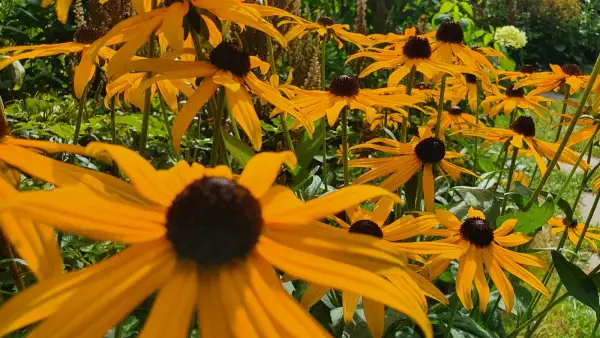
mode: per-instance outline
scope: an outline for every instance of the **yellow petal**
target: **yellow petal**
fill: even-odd
[[[273,184],[281,169],[281,165],[285,163],[289,167],[293,169],[296,165],[297,161],[294,153],[287,151],[286,152],[276,153],[272,153],[266,152],[257,154],[250,159],[243,171],[238,182],[240,184],[244,186],[257,198],[262,197],[269,189]]]
[[[74,89],[76,98],[81,99],[85,88],[95,73],[96,67],[93,61],[89,58],[84,50],[82,54],[80,62],[76,68],[74,76]]]
[[[359,300],[360,296],[351,292],[342,292],[342,298],[343,316],[345,323],[351,323],[353,319],[354,313]]]
[[[262,143],[262,129],[250,95],[245,88],[241,88],[237,91],[233,91],[226,87],[226,95],[233,117],[242,129],[250,139],[254,149],[258,151],[261,149]]]

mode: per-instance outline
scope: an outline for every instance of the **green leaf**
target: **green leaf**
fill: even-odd
[[[515,232],[521,232],[525,234],[529,234],[546,224],[554,214],[555,205],[553,200],[548,199],[540,208],[531,207],[533,208],[526,212],[516,212],[499,217],[496,221],[496,226],[498,227],[505,221],[509,219],[517,219],[518,221],[514,229]]]
[[[473,17],[473,10],[469,3],[462,1],[464,2],[460,2],[460,5],[463,9],[469,16]]]
[[[483,171],[488,172],[492,172],[496,171],[496,168],[493,161],[489,159],[483,157],[479,157],[477,160],[477,162],[479,166]]]
[[[507,56],[508,57],[502,58],[499,61],[499,65],[501,69],[509,71],[514,71],[516,67],[516,62],[511,58]]]
[[[324,136],[322,128],[320,124],[315,126],[315,131],[312,138],[307,137],[296,146],[295,150],[299,166],[307,168],[312,160],[315,156],[322,148],[323,138]]]
[[[69,140],[73,138],[74,132],[74,128],[70,125],[63,123],[58,123],[53,125],[51,131],[58,136],[64,139],[65,139]]]
[[[550,196],[554,197],[552,198],[556,201],[556,205],[564,212],[567,219],[569,220],[573,220],[574,214],[574,212],[570,205],[567,201],[562,198],[556,200],[557,194],[542,191],[541,195],[545,197]]]
[[[554,264],[561,280],[569,294],[598,313],[600,312],[600,301],[596,287],[592,277],[587,275],[587,274],[574,264],[566,260],[558,251],[555,250],[551,252]]]
[[[223,136],[225,143],[227,149],[234,158],[241,164],[245,166],[249,160],[255,153],[253,149],[249,146],[228,133],[223,133]]]
[[[447,13],[451,11],[455,6],[455,4],[451,2],[448,1],[443,3],[442,4],[440,8],[439,13]]]

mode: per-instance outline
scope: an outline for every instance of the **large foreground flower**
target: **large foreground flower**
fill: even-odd
[[[260,150],[262,143],[262,129],[249,90],[255,93],[263,99],[296,118],[311,133],[313,129],[312,124],[296,108],[290,101],[281,96],[279,90],[262,81],[253,73],[252,69],[260,67],[264,72],[268,69],[269,65],[241,50],[235,45],[228,43],[220,43],[210,54],[209,61],[182,61],[163,59],[132,60],[129,64],[130,68],[137,71],[153,72],[157,75],[141,83],[138,90],[143,91],[151,85],[159,81],[169,79],[185,79],[193,77],[203,77],[204,79],[191,96],[178,114],[173,126],[173,145],[179,152],[182,136],[198,112],[217,90],[220,85],[224,91],[233,117],[248,136],[254,148]]]
[[[402,143],[390,139],[376,138],[365,143],[351,147],[350,150],[359,149],[371,149],[378,150],[394,156],[378,158],[369,158],[350,161],[349,167],[367,168],[372,169],[355,180],[352,184],[361,184],[390,175],[380,183],[379,187],[394,191],[404,184],[419,171],[423,169],[423,176],[422,183],[424,195],[425,209],[432,212],[434,208],[434,164],[438,166],[442,173],[447,173],[452,179],[457,180],[461,173],[477,176],[470,171],[457,166],[446,160],[462,157],[459,153],[447,151],[443,141],[433,137],[430,128],[420,128],[420,138],[415,137],[411,143]]]
[[[564,83],[569,86],[570,96],[578,92],[588,84],[589,76],[584,75],[579,67],[574,64],[567,64],[562,67],[551,64],[550,67],[552,71],[550,72],[542,72],[533,74],[517,83],[515,88],[519,88],[527,86],[533,86],[534,88],[530,93],[532,96],[551,91],[559,91]]]
[[[585,227],[584,223],[577,222],[577,220],[569,220],[566,218],[556,217],[552,217],[548,222],[552,227],[552,234],[556,235],[567,231],[569,240],[574,244],[572,245],[577,245],[580,239],[582,234]],[[600,234],[598,234],[600,228],[596,228],[588,227],[583,239],[588,242],[597,253],[598,247],[596,241],[600,240]]]
[[[140,336],[187,337],[193,313],[197,313],[202,337],[294,336],[319,337],[328,335],[323,328],[298,306],[283,288],[273,267],[313,283],[360,294],[411,315],[428,337],[432,337],[432,330],[424,311],[409,312],[410,301],[389,281],[368,270],[374,265],[383,270],[404,268],[395,251],[387,250],[378,239],[339,233],[311,226],[312,222],[368,199],[384,196],[398,198],[378,187],[360,186],[345,188],[321,198],[303,203],[285,186],[272,186],[282,163],[295,165],[295,157],[290,153],[261,153],[251,159],[237,180],[229,169],[223,166],[212,169],[181,161],[169,170],[156,170],[135,152],[125,148],[92,142],[85,150],[85,155],[113,159],[132,182],[121,189],[110,182],[105,182],[105,192],[80,185],[47,191],[24,192],[10,199],[0,201],[0,211],[47,222],[66,232],[79,234],[97,240],[117,241],[131,245],[122,252],[89,268],[41,282],[12,298],[0,310],[0,336],[30,324],[42,321],[32,332],[31,337],[66,336],[100,337],[143,301],[157,291],[155,302]]]
[[[546,268],[546,264],[540,259],[532,255],[521,253],[506,249],[505,247],[513,247],[527,243],[532,239],[521,233],[514,233],[510,234],[517,222],[516,218],[504,221],[496,230],[486,221],[485,216],[481,211],[470,208],[466,219],[462,222],[448,210],[438,209],[436,213],[441,224],[447,228],[447,238],[441,241],[455,244],[463,248],[466,253],[459,258],[459,267],[456,279],[456,291],[459,298],[466,309],[473,309],[473,304],[471,296],[473,282],[479,296],[479,311],[486,311],[490,296],[490,292],[485,273],[485,269],[505,302],[506,312],[510,313],[514,303],[514,290],[503,269],[520,279],[547,296],[548,292],[544,285],[530,272],[520,265]],[[442,257],[435,257],[427,263],[423,271],[430,279],[434,279],[446,269],[450,263],[449,259]],[[434,229],[431,234],[437,236],[443,234],[440,230]]]

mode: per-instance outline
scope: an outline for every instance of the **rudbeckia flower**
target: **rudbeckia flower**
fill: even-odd
[[[530,177],[523,171],[514,171],[512,177],[512,182],[518,182],[528,188],[531,182],[531,177]]]
[[[503,143],[508,142],[513,146],[519,149],[527,149],[534,158],[543,175],[547,169],[546,163],[543,158],[552,159],[555,155],[559,147],[559,143],[552,143],[539,140],[535,136],[535,123],[531,117],[527,116],[521,116],[511,124],[510,129],[482,127],[476,129],[459,131],[462,135],[475,136],[491,141]],[[559,162],[574,165],[580,155],[569,148],[565,148],[560,155]],[[589,164],[582,160],[578,166],[585,171],[589,168]]]
[[[485,112],[492,118],[502,111],[507,115],[508,115],[516,108],[526,109],[534,113],[543,118],[542,111],[549,112],[541,103],[551,102],[552,100],[531,93],[525,94],[522,88],[515,88],[515,86],[511,84],[505,90],[504,94],[498,93],[492,95],[488,95],[482,103],[482,106]]]
[[[285,186],[272,186],[283,163],[295,165],[293,153],[261,153],[252,158],[237,179],[227,167],[209,168],[181,161],[169,170],[156,170],[134,151],[113,145],[89,143],[85,155],[113,159],[131,183],[104,182],[104,192],[79,185],[52,190],[23,192],[13,198],[0,201],[0,210],[48,222],[65,232],[74,233],[97,240],[108,240],[129,244],[124,251],[86,269],[41,282],[12,298],[0,308],[0,336],[42,320],[31,334],[42,336],[101,336],[148,297],[156,293],[156,298],[141,335],[184,337],[189,333],[192,314],[197,313],[202,337],[294,336],[323,337],[328,335],[321,326],[292,299],[284,289],[273,267],[309,282],[363,295],[368,298],[402,311],[407,303],[403,294],[394,284],[367,269],[374,265],[383,270],[404,267],[395,251],[389,250],[379,239],[363,236],[354,236],[311,224],[315,221],[368,199],[384,196],[397,197],[377,187],[355,186],[341,189],[324,197],[303,203]],[[414,313],[413,318],[429,338],[433,336],[431,326],[424,311]]]
[[[468,114],[470,113],[463,112],[462,108],[458,106],[451,106],[448,110],[441,112],[440,126],[440,130],[443,131],[447,130],[451,132],[455,132],[466,129],[472,129],[477,127],[477,122],[475,116]],[[427,122],[427,124],[431,129],[435,128],[437,122],[438,114],[437,112],[432,114],[430,118]]]
[[[406,118],[407,114],[402,114],[392,111],[387,113],[387,122],[385,127],[389,128],[392,130],[397,130],[399,125],[401,125],[405,118]],[[370,125],[370,130],[372,131],[378,128],[383,128],[384,121],[386,118],[386,114],[380,111],[370,116],[367,116],[367,121]]]
[[[564,83],[569,86],[570,96],[578,92],[583,88],[585,88],[589,80],[589,76],[583,75],[581,70],[576,64],[567,64],[562,67],[551,64],[550,67],[552,71],[536,73],[518,82],[515,86],[516,89],[527,86],[533,86],[534,88],[530,93],[532,96],[551,91],[559,91]]]
[[[16,52],[11,57],[0,61],[0,70],[14,62],[25,59],[43,57],[53,56],[62,54],[81,53],[81,58],[79,63],[75,70],[74,79],[74,88],[76,97],[81,98],[85,87],[92,78],[95,72],[98,58],[106,61],[111,59],[116,54],[115,50],[105,46],[114,45],[122,42],[122,37],[116,36],[106,40],[105,45],[98,49],[97,57],[91,58],[87,54],[93,43],[97,40],[104,36],[106,32],[104,28],[92,26],[83,26],[76,31],[74,35],[74,41],[56,44],[47,44],[27,46],[16,46],[0,48],[0,54],[11,52]]]
[[[337,120],[342,109],[346,108],[364,111],[369,117],[376,113],[376,108],[387,108],[403,114],[407,114],[403,107],[411,107],[417,109],[421,109],[416,105],[423,100],[418,96],[413,97],[401,93],[395,88],[367,89],[361,89],[359,79],[353,76],[342,75],[340,76],[335,76],[330,83],[328,91],[308,90],[296,89],[292,91],[294,95],[292,101],[308,118],[312,122],[326,116],[330,126],[333,126]],[[298,126],[299,123],[295,123],[293,128]]]
[[[459,153],[447,151],[443,141],[433,137],[430,128],[419,128],[420,138],[415,137],[411,143],[403,143],[388,139],[376,138],[365,143],[351,147],[350,150],[367,148],[381,151],[391,156],[379,158],[369,158],[350,161],[349,167],[369,168],[371,170],[354,180],[353,184],[361,184],[390,175],[380,183],[379,187],[394,191],[405,183],[418,172],[423,170],[423,177],[422,181],[426,211],[434,211],[434,172],[433,165],[436,164],[441,171],[447,173],[452,179],[457,180],[462,173],[478,176],[470,171],[457,166],[446,160],[462,157]]]
[[[517,71],[507,71],[499,70],[499,81],[509,80],[511,83],[516,82],[519,80],[527,79],[527,78],[536,73],[535,67],[530,65],[525,65]]]
[[[435,215],[428,215],[417,217],[407,216],[385,225],[387,219],[393,208],[394,200],[384,197],[377,202],[372,212],[360,207],[349,208],[346,212],[349,218],[350,224],[332,215],[332,217],[343,229],[335,228],[336,232],[365,235],[385,240],[390,242],[389,246],[396,246],[401,252],[403,247],[407,246],[422,254],[440,254],[451,259],[456,258],[465,253],[456,246],[438,242],[396,243],[392,242],[405,240],[421,234],[423,230],[428,230],[439,224]],[[427,310],[425,295],[447,305],[447,299],[432,283],[415,271],[410,269],[402,270],[386,270],[382,274],[406,294],[410,296],[410,303],[406,304],[408,309],[413,310],[405,314],[411,317],[413,311]],[[384,331],[384,304],[363,298],[363,308],[366,320],[373,337],[381,337]],[[314,284],[310,284],[305,291],[301,300],[302,305],[309,308],[317,302],[328,292],[330,288]],[[361,295],[348,292],[342,292],[343,316],[345,322],[350,323]],[[409,258],[405,256],[407,264]]]
[[[261,98],[293,116],[311,133],[314,128],[302,113],[298,112],[296,107],[288,100],[281,96],[279,90],[258,79],[251,69],[260,67],[264,74],[268,69],[269,65],[241,50],[235,45],[228,43],[221,43],[210,53],[209,61],[182,61],[162,59],[133,60],[129,62],[129,68],[138,71],[152,72],[157,75],[140,83],[138,91],[143,91],[151,85],[159,81],[170,79],[204,78],[178,114],[173,125],[173,142],[175,149],[179,151],[182,136],[198,112],[217,90],[219,86],[222,86],[234,119],[249,137],[254,148],[260,150],[262,143],[262,130],[249,90],[256,94]]]
[[[568,231],[568,236],[569,240],[574,244],[572,245],[577,245],[585,227],[585,224],[577,222],[577,220],[569,220],[565,218],[557,217],[552,217],[548,222],[552,227],[552,234],[555,235]],[[600,240],[600,234],[598,234],[600,228],[596,228],[588,227],[583,239],[588,242],[597,253],[598,251],[598,247],[596,241]]]
[[[423,34],[420,33],[416,27],[412,26],[407,26],[404,30],[402,34],[389,33],[384,35],[385,34],[371,34],[366,37],[372,41],[372,45],[379,44],[391,44],[390,48],[397,49],[395,50],[401,49],[403,44],[412,36],[418,36],[422,38],[427,38],[435,36],[435,32],[431,32]]]
[[[394,87],[398,85],[402,79],[408,75],[413,67],[418,72],[430,79],[439,73],[459,74],[459,67],[448,63],[439,62],[432,59],[432,48],[428,39],[419,37],[413,36],[403,45],[401,51],[392,51],[383,49],[371,48],[367,50],[358,52],[350,56],[346,61],[346,63],[361,57],[369,57],[376,61],[368,66],[360,73],[359,77],[364,77],[380,69],[394,69],[388,79],[387,87]]]
[[[329,36],[335,40],[338,44],[338,48],[343,48],[343,41],[352,43],[360,47],[370,45],[372,42],[365,36],[358,33],[349,32],[349,25],[343,24],[336,24],[334,19],[326,16],[319,17],[315,23],[290,14],[290,20],[282,20],[277,26],[288,24],[292,25],[284,36],[285,40],[289,42],[295,39],[300,39],[310,33],[316,33],[321,37]]]
[[[457,78],[453,76],[448,78],[446,92],[452,103],[456,105],[462,100],[466,100],[471,110],[476,111],[477,107],[478,95],[479,95],[477,86],[478,78],[481,79],[482,93],[480,94],[486,94],[498,92],[487,76],[485,76],[481,73],[477,72],[477,75],[468,73],[462,74],[461,78]]]
[[[441,24],[436,32],[436,40],[432,44],[432,59],[449,64],[452,64],[456,58],[463,64],[470,68],[487,72],[497,75],[496,69],[486,57],[486,56],[468,47],[464,43],[464,33],[460,23],[452,21],[446,21]]]
[[[479,296],[479,311],[486,311],[490,296],[490,292],[485,273],[486,270],[504,302],[507,314],[511,312],[514,302],[514,290],[503,269],[512,274],[543,294],[548,296],[548,292],[544,285],[530,272],[521,265],[546,268],[546,264],[540,259],[532,255],[521,253],[506,249],[506,247],[515,247],[529,242],[531,238],[521,233],[511,233],[518,220],[510,219],[504,222],[496,229],[486,221],[485,216],[481,211],[470,208],[466,219],[462,222],[449,211],[441,209],[436,210],[436,214],[441,224],[447,228],[447,238],[440,241],[455,244],[463,248],[465,252],[459,259],[459,266],[456,281],[456,292],[464,307],[469,310],[473,308],[473,304],[471,296],[473,283]],[[445,271],[452,260],[442,257],[435,257],[426,264],[423,271],[430,279],[434,279],[440,274]],[[431,231],[438,237],[442,232],[435,229]]]

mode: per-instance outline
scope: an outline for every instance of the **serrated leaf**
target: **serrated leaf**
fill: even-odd
[[[230,154],[244,167],[250,159],[255,153],[253,149],[248,145],[231,135],[227,133],[223,133],[223,136],[226,147]]]
[[[570,262],[556,250],[555,250],[551,252],[554,264],[561,280],[569,294],[585,305],[589,307],[597,313],[600,313],[600,301],[596,287],[592,277],[587,275],[587,274],[574,264]]]
[[[546,224],[554,214],[555,205],[553,200],[547,200],[541,207],[537,208],[533,207],[529,211],[523,212],[517,212],[500,216],[496,221],[496,226],[498,227],[505,221],[509,219],[517,219],[518,221],[514,228],[514,232],[521,232],[525,234],[529,234]]]

